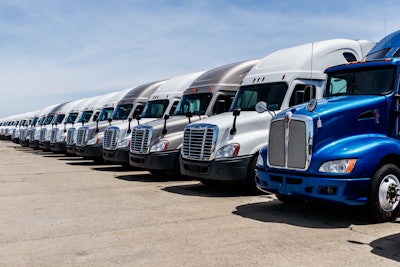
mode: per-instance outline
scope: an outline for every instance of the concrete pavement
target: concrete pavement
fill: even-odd
[[[366,216],[362,208],[352,208],[310,204],[296,205],[284,205],[272,195],[249,195],[238,187],[207,187],[196,181],[174,179],[170,177],[154,176],[145,171],[137,171],[111,165],[99,165],[87,160],[23,148],[9,141],[0,141],[0,266],[339,266],[400,266],[400,219],[392,223],[373,224]]]

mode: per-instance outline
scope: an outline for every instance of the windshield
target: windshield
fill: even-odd
[[[288,87],[286,83],[272,83],[268,84],[260,84],[244,86],[240,87],[235,97],[234,101],[232,105],[231,110],[240,109],[243,111],[255,111],[255,106],[258,102],[263,101],[267,103],[269,110],[279,110],[287,91]]]
[[[126,120],[128,117],[132,109],[133,105],[131,104],[125,104],[121,105],[117,105],[117,106],[114,111],[112,115],[112,119],[115,120]]]
[[[107,120],[112,117],[111,116],[113,112],[114,108],[112,107],[107,107],[109,108],[104,108],[102,109],[100,115],[99,113],[98,119],[99,121],[103,121]]]
[[[78,115],[78,113],[69,113],[67,117],[64,122],[65,123],[71,123],[75,122],[76,119]]]
[[[52,124],[60,124],[64,118],[65,116],[65,114],[59,114],[55,116],[52,122]]]
[[[383,95],[389,93],[393,90],[395,75],[395,68],[391,66],[386,67],[360,69],[356,69],[344,71],[340,71],[335,73],[330,73],[328,77],[326,90],[325,91],[325,97],[343,95]]]
[[[30,124],[31,126],[35,126],[39,118],[37,117],[33,118],[33,119]]]
[[[53,118],[53,115],[48,115],[43,122],[44,125],[47,125],[51,123]]]
[[[165,99],[166,100],[162,100],[148,101],[145,106],[141,115],[142,118],[161,118],[163,115],[168,106],[169,102],[169,100]]]
[[[88,122],[90,118],[93,113],[93,111],[84,111],[80,116],[77,121],[77,123]]]
[[[189,112],[190,112],[194,115],[205,115],[208,106],[210,102],[212,97],[212,93],[205,93],[203,94],[196,94],[184,95],[178,105],[174,113],[174,115],[185,115]]]

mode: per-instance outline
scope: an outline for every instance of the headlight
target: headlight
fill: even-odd
[[[256,167],[263,168],[264,166],[264,160],[261,154],[259,154],[257,158],[256,165]]]
[[[341,160],[335,160],[326,162],[321,165],[319,169],[319,172],[333,173],[349,173],[353,170],[356,163],[356,159],[343,159]]]
[[[130,136],[118,142],[117,147],[116,145],[117,150],[119,148],[129,148],[130,146],[131,137]]]
[[[57,141],[60,142],[62,142],[66,140],[66,133],[64,132],[59,132],[58,135]]]
[[[95,136],[95,137],[92,138],[87,141],[86,145],[91,145],[98,144],[99,142],[99,138]]]
[[[165,151],[167,150],[169,142],[165,140],[161,141],[151,147],[150,152]]]
[[[239,151],[240,145],[235,143],[236,144],[229,144],[219,149],[216,153],[216,158],[228,158],[235,157],[237,156]]]

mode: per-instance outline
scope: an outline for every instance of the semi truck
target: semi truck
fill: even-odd
[[[54,115],[59,108],[61,108],[64,103],[59,103],[61,104],[54,104],[47,107],[43,108],[38,116],[39,118],[36,126],[30,128],[29,133],[29,138],[27,135],[27,139],[29,139],[29,146],[30,147],[34,149],[39,149],[39,141],[41,133],[41,128],[45,126],[50,124],[54,116]]]
[[[106,127],[110,126],[112,121],[127,121],[131,118],[140,115],[149,97],[158,87],[151,84],[131,88],[126,92],[118,97],[112,107],[106,110],[110,114],[106,117],[102,116],[103,110],[94,126],[89,125],[83,126],[79,128],[77,133],[76,154],[85,158],[92,159],[97,162],[103,162],[103,146],[104,131]],[[158,83],[157,81],[152,83]]]
[[[92,124],[96,122],[103,108],[107,108],[111,103],[115,103],[112,99],[120,92],[118,91],[96,96],[85,106],[74,123],[69,127],[67,131],[66,144],[66,155],[71,156],[76,155],[76,146],[77,128],[86,124]],[[76,125],[81,125],[79,126],[74,126]]]
[[[80,104],[84,99],[78,99],[67,102],[58,109],[55,113],[51,123],[42,127],[39,140],[39,148],[45,151],[50,151],[51,149],[50,145],[52,136],[53,134],[58,133],[59,125],[62,125],[65,121],[65,119],[71,120],[75,120],[77,115],[76,106]]]
[[[246,184],[251,191],[258,192],[254,180],[254,168],[260,148],[267,143],[268,123],[273,114],[287,108],[308,101],[312,95],[318,98],[322,96],[321,88],[325,78],[324,69],[329,66],[361,59],[372,47],[376,43],[365,41],[359,41],[343,39],[334,39],[311,43],[280,50],[270,54],[264,58],[249,71],[237,93],[230,111],[225,113],[192,123],[185,127],[180,160],[181,173],[206,183],[231,182]],[[257,113],[255,107],[258,101],[267,101],[269,112]]]
[[[204,71],[177,76],[163,82],[149,98],[141,114],[136,117],[132,124],[129,122],[123,122],[107,127],[104,134],[103,149],[103,156],[104,160],[120,164],[124,166],[129,166],[129,152],[132,132],[131,125],[138,124],[143,125],[151,121],[162,118],[165,115],[172,115],[183,94],[183,91],[187,89],[194,80],[204,73]]]
[[[129,160],[131,166],[145,169],[154,174],[164,173],[179,174],[179,155],[182,144],[183,130],[187,124],[228,111],[235,94],[247,72],[259,61],[257,60],[249,60],[236,63],[232,63],[209,70],[197,78],[184,92],[181,100],[172,116],[166,114],[163,119],[152,121],[142,125],[137,125],[133,128]]]
[[[61,111],[58,111],[53,124],[50,135],[50,140],[49,142],[50,150],[55,153],[66,153],[66,141],[68,129],[73,126],[80,113],[80,111],[84,109],[87,105],[89,103],[94,99],[92,98],[82,98],[84,99],[79,99],[71,102],[65,105]]]
[[[370,51],[364,60],[327,68],[325,72],[327,76],[324,88],[324,98],[319,100],[314,99],[305,104],[293,107],[278,114],[270,121],[268,145],[261,149],[256,165],[255,180],[261,190],[275,193],[277,198],[285,203],[304,200],[333,203],[341,205],[363,205],[374,220],[380,222],[396,220],[400,210],[400,134],[399,130],[400,98],[399,90],[400,64],[399,54],[400,48],[400,30],[384,38]],[[262,103],[259,110],[265,109]]]

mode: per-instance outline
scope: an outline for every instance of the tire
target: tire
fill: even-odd
[[[399,215],[400,209],[400,169],[396,165],[388,164],[381,167],[375,174],[372,179],[371,184],[368,200],[368,211],[371,215],[374,220],[378,222],[387,222],[396,220],[397,216]]]
[[[249,192],[253,194],[259,194],[264,193],[258,189],[256,185],[255,178],[255,168],[257,160],[258,154],[256,154],[252,159],[249,166],[248,172],[248,176],[246,182]]]

